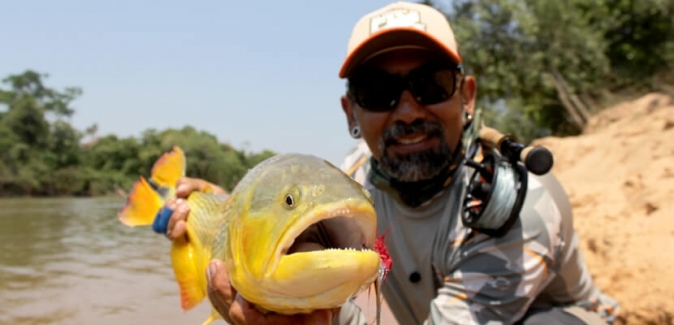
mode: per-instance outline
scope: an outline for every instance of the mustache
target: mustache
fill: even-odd
[[[416,120],[409,124],[398,121],[395,124],[384,130],[381,139],[383,144],[388,144],[395,143],[397,138],[416,133],[427,133],[432,136],[433,135],[441,136],[444,132],[441,124],[437,121],[421,120]]]

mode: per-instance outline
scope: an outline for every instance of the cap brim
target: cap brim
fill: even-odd
[[[339,78],[348,78],[354,69],[366,61],[374,55],[389,49],[411,47],[419,47],[445,54],[458,63],[462,63],[460,56],[453,50],[444,45],[440,40],[420,29],[409,27],[400,27],[398,28],[389,28],[373,34],[368,38],[359,44],[347,57],[343,63],[339,73]]]

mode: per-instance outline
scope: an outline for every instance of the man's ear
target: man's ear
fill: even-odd
[[[340,99],[342,108],[346,116],[347,121],[347,125],[349,132],[353,127],[357,125],[354,114],[354,110],[353,103],[346,95],[342,95]]]
[[[475,109],[477,89],[477,86],[475,78],[471,76],[466,76],[463,82],[460,90],[461,92],[463,109],[472,116],[474,115]]]

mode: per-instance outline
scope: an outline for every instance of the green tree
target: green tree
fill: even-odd
[[[453,0],[447,16],[453,26],[469,71],[478,79],[479,105],[488,111],[488,123],[502,129],[514,130],[522,138],[530,140],[535,136],[548,134],[567,135],[580,133],[591,114],[624,94],[639,95],[646,91],[671,89],[672,77],[673,47],[672,20],[674,3],[664,0],[645,0],[641,2],[630,0],[578,0],[560,1],[518,0]],[[427,4],[436,5],[434,1],[422,1]]]
[[[70,183],[57,176],[61,175],[60,170],[76,165],[79,159],[79,133],[61,118],[72,115],[74,111],[69,105],[81,91],[76,88],[68,88],[63,92],[45,87],[43,80],[44,76],[30,70],[18,75],[12,75],[2,80],[4,84],[9,84],[9,90],[0,90],[0,103],[7,109],[0,114],[0,131],[3,135],[0,146],[4,154],[0,154],[0,192],[36,194],[52,194],[59,191],[55,187]],[[50,123],[50,116],[55,121]]]

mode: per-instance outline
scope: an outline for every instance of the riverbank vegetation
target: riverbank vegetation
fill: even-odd
[[[205,178],[228,189],[232,188],[248,169],[274,153],[270,151],[250,153],[222,143],[212,134],[187,126],[181,129],[145,130],[140,137],[119,137],[113,134],[97,137],[95,124],[84,130],[78,130],[69,123],[69,118],[75,113],[70,103],[83,93],[80,88],[52,89],[45,84],[45,75],[32,71],[26,71],[20,74],[11,75],[3,80],[8,89],[0,89],[0,121],[0,196],[30,195],[35,196],[75,195],[88,196],[127,191],[140,175],[147,175],[152,166],[162,153],[168,151],[175,145],[179,145],[188,157],[189,176]]]

